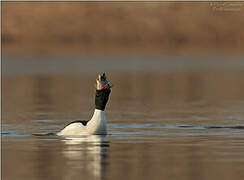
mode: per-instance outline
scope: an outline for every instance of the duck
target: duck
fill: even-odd
[[[105,111],[106,105],[109,99],[110,94],[111,92],[112,84],[107,78],[105,73],[101,74],[100,73],[96,79],[96,83],[95,104],[95,109],[92,118],[89,120],[77,120],[70,123],[65,126],[62,130],[57,133],[55,133],[59,136],[70,136],[91,135],[107,135],[106,119],[104,111]]]

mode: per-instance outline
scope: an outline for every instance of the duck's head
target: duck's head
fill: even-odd
[[[100,110],[104,111],[105,108],[111,91],[112,84],[107,78],[105,74],[106,73],[101,74],[103,75],[99,74],[97,79],[96,80],[97,84],[96,87],[95,104],[95,108]]]
[[[107,78],[105,74],[105,71],[103,74],[99,74],[97,79],[96,80],[97,85],[96,83],[96,89],[99,90],[100,90],[108,88],[110,88],[108,89],[112,88],[113,85],[112,84]]]

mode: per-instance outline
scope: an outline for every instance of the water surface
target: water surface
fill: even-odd
[[[3,60],[3,108],[2,131],[2,179],[17,179],[126,179],[180,179],[184,180],[207,179],[230,179],[241,180],[244,176],[244,110],[244,63],[241,57],[226,58],[210,57],[86,57],[60,58],[54,57],[40,57],[20,58],[5,56]],[[109,135],[105,136],[58,137],[54,134],[73,120],[91,118],[94,108],[94,89],[95,79],[98,71],[107,71],[111,81],[115,84],[106,111]]]

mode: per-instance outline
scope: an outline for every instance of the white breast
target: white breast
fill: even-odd
[[[104,113],[104,111],[95,109],[93,116],[86,126],[85,126],[81,123],[78,122],[72,123],[64,128],[64,129],[57,133],[57,135],[62,136],[82,135],[103,135],[107,134],[106,125],[106,119]]]

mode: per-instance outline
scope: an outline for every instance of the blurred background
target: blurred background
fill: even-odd
[[[112,108],[118,108],[116,104],[121,107],[122,101],[127,108],[129,98],[137,97],[142,101],[147,100],[150,107],[161,109],[161,104],[178,101],[182,102],[203,99],[216,103],[225,99],[239,99],[244,97],[244,86],[242,82],[244,64],[243,60],[244,38],[244,3],[240,2],[90,2],[2,2],[2,54],[3,76],[3,93],[4,107],[3,111],[7,114],[15,99],[25,97],[25,93],[32,94],[27,98],[18,100],[22,108],[26,107],[22,102],[36,98],[49,104],[52,98],[56,108],[60,106],[63,112],[68,111],[70,106],[80,112],[81,106],[87,110],[93,108],[93,84],[97,73],[106,71],[115,85],[113,98],[118,100],[113,101]],[[76,96],[83,96],[88,99],[85,104]],[[143,88],[147,83],[151,88]],[[129,89],[130,94],[123,94]],[[83,88],[85,82],[88,88]],[[80,105],[74,105],[74,101]],[[45,99],[41,96],[45,94]]]
[[[218,53],[223,54],[238,54],[243,53],[244,43],[243,19],[244,11],[244,4],[240,2],[133,2],[56,2],[2,2],[2,11],[3,53],[17,53],[49,55],[73,54],[82,55],[112,55],[116,54],[125,55],[131,54],[135,55],[154,54],[166,55],[164,54],[214,54]]]

